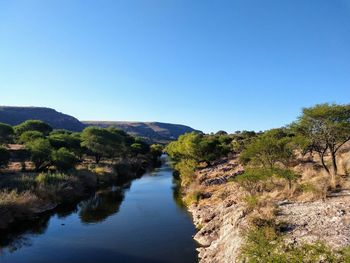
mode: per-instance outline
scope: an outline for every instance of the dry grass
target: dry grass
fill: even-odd
[[[0,192],[0,207],[20,206],[29,206],[27,205],[33,203],[37,202],[38,198],[35,194],[30,191],[27,191],[19,193],[15,190],[10,191],[6,190],[4,190]]]

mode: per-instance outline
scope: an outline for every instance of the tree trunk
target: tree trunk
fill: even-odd
[[[336,184],[337,172],[338,174],[337,169],[336,156],[335,152],[331,151],[332,165],[332,171],[331,180],[332,188],[336,189]]]
[[[96,154],[95,155],[95,160],[96,164],[99,164],[101,157],[100,155]]]
[[[331,175],[330,171],[326,165],[324,159],[324,153],[320,153],[320,155],[319,153],[322,165],[328,174]]]

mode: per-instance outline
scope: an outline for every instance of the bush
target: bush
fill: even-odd
[[[53,185],[58,184],[65,181],[68,181],[70,178],[71,177],[66,174],[62,173],[54,173],[49,172],[45,173],[40,173],[35,179],[38,184],[47,185]]]
[[[267,180],[271,178],[273,174],[270,169],[256,168],[255,169],[249,168],[251,169],[246,169],[244,173],[236,177],[236,182],[246,189],[249,192],[253,194],[260,192],[266,189],[266,184]]]
[[[61,148],[58,150],[56,150],[52,152],[52,161],[53,165],[55,165],[58,170],[62,171],[66,171],[73,168],[77,162],[77,160],[74,154],[67,149],[65,148]]]
[[[0,123],[0,144],[3,144],[8,143],[12,141],[12,137],[14,133],[13,127],[9,125],[4,123]]]
[[[10,158],[10,154],[8,150],[3,147],[0,147],[0,168],[2,167],[6,167],[8,165]]]
[[[26,145],[27,147],[30,151],[31,155],[31,159],[33,162],[37,171],[47,167],[50,164],[51,160],[51,150],[52,152],[51,146],[48,140],[46,139],[37,139],[35,140],[27,143]]]
[[[32,141],[40,138],[44,138],[44,134],[38,131],[25,131],[20,135],[19,140],[20,143],[28,143]]]
[[[324,262],[333,263],[349,262],[348,250],[346,249],[334,252],[328,247],[322,243],[318,242],[313,244],[305,244],[297,246],[292,244],[288,245],[284,243],[282,238],[276,229],[274,225],[266,225],[259,228],[255,228],[248,233],[246,242],[241,250],[241,260],[248,263],[298,263],[302,262],[305,263]]]
[[[52,130],[52,127],[44,122],[39,120],[28,120],[14,127],[15,133],[20,136],[23,133],[27,131],[37,131],[43,133],[44,135],[48,135]]]
[[[194,174],[197,167],[197,162],[193,160],[189,159],[186,159],[182,160],[175,165],[175,169],[179,172],[182,186],[186,186],[188,185],[195,180]]]

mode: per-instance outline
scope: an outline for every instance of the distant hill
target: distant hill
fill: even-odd
[[[167,143],[169,141],[177,139],[182,134],[194,131],[201,132],[192,128],[188,126],[177,124],[164,123],[158,122],[135,122],[113,121],[82,121],[84,124],[102,127],[108,127],[112,126],[123,130],[133,135],[145,138],[150,141],[153,142]]]
[[[58,112],[54,109],[42,107],[22,107],[4,106],[0,106],[0,122],[6,123],[12,125],[16,125],[30,119],[41,120],[47,123],[51,126],[56,129],[65,129],[73,131],[80,131],[85,128],[85,125],[75,118],[69,115]]]
[[[102,127],[107,127],[112,126],[123,130],[133,135],[145,138],[147,141],[152,142],[166,143],[177,138],[184,133],[195,131],[200,132],[188,126],[178,124],[174,124],[157,122],[132,122],[110,121],[81,121],[69,115],[58,112],[54,109],[43,107],[24,107],[0,106],[0,122],[6,123],[12,125],[16,125],[30,119],[41,120],[47,123],[55,129],[64,129],[74,131],[81,131],[87,126],[92,125]]]

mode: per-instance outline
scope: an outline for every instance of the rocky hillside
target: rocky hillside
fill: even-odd
[[[90,125],[102,127],[107,127],[112,126],[123,130],[133,135],[145,138],[150,141],[153,142],[167,143],[169,141],[177,139],[182,134],[194,131],[201,132],[188,126],[178,124],[174,124],[157,122],[133,122],[111,121],[82,121],[86,125]]]
[[[22,122],[30,119],[41,120],[47,123],[51,126],[56,129],[65,129],[73,131],[80,131],[86,126],[75,118],[69,115],[58,112],[54,109],[42,107],[22,107],[4,106],[0,106],[0,122],[6,123],[12,125],[16,125]]]

